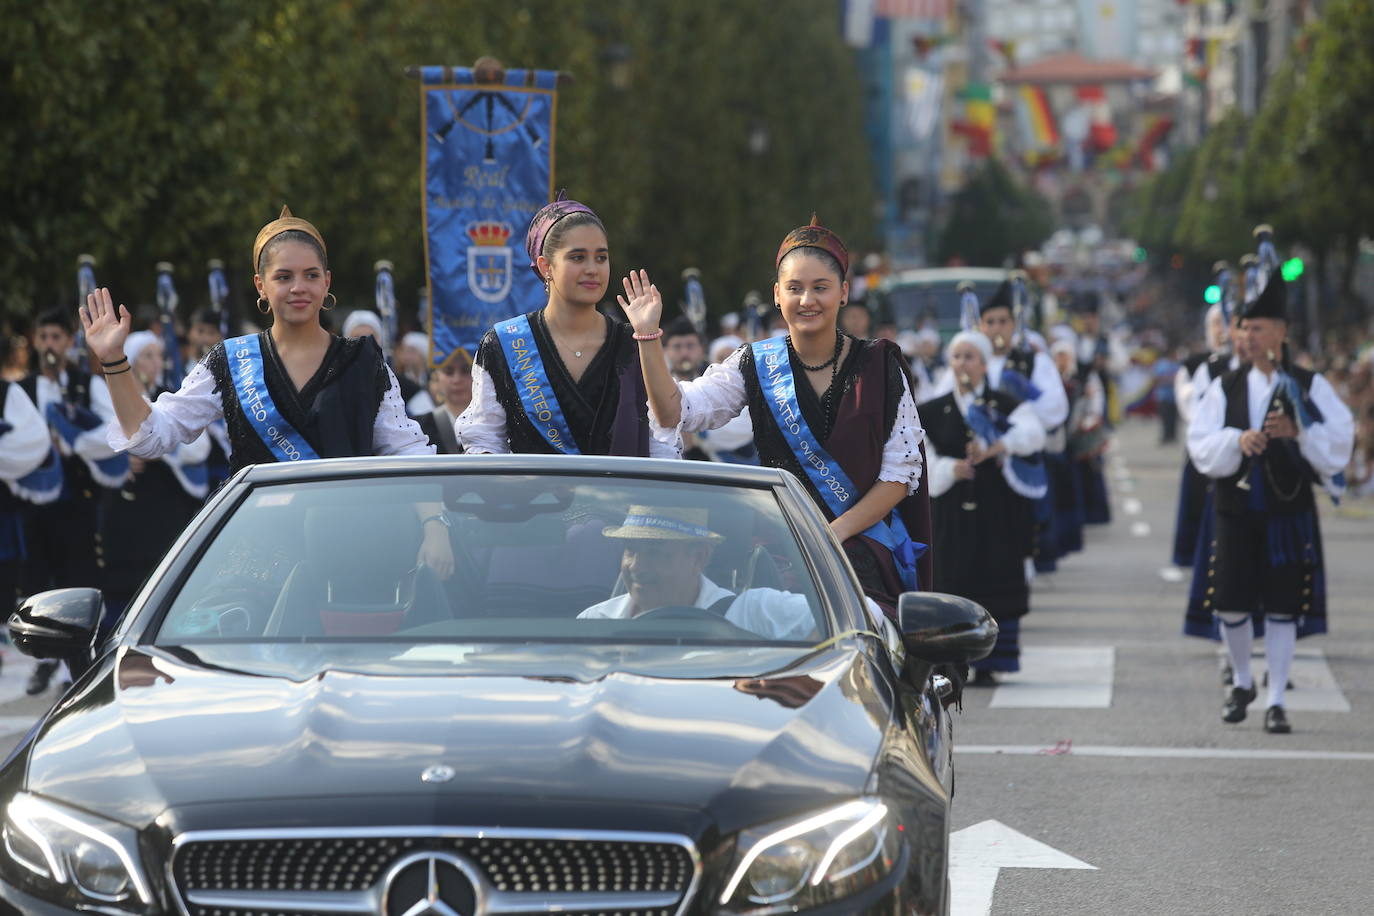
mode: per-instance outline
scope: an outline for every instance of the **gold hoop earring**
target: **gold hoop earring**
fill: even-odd
[[[331,310],[337,306],[337,299],[331,291],[326,294],[326,299],[333,300],[333,305],[326,305],[322,304],[322,310]]]
[[[256,301],[257,310],[264,315],[270,313],[270,305],[267,299],[261,297]]]

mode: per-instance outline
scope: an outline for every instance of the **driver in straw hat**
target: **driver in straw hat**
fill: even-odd
[[[620,573],[627,592],[585,609],[578,618],[622,619],[640,616],[662,608],[698,608],[714,612],[733,625],[768,639],[803,640],[816,636],[816,620],[806,596],[769,588],[750,588],[738,596],[703,575],[713,550],[725,537],[709,529],[706,509],[631,505],[622,525],[603,528],[603,536],[624,542]]]

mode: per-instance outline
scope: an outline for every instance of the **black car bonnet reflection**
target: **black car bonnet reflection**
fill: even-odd
[[[221,645],[201,650],[126,649],[104,663],[66,713],[48,723],[30,758],[29,788],[128,823],[146,822],[182,804],[373,794],[603,800],[620,805],[663,805],[706,811],[723,831],[759,821],[779,812],[861,793],[887,721],[865,657],[835,646],[777,674],[786,702],[761,702],[771,671],[797,650],[742,650],[732,663],[729,649],[712,648],[713,659],[685,660],[674,675],[620,672],[589,656],[562,671],[541,659],[535,672],[469,674],[440,676],[442,647],[408,673],[371,671],[355,659],[344,670],[321,662],[320,646],[273,646],[275,661],[263,660],[263,647]],[[456,778],[438,786],[421,781],[420,774],[435,763],[451,766]],[[800,677],[808,688],[800,694],[793,688]]]

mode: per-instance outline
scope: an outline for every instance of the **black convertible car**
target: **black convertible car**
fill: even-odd
[[[392,916],[938,913],[947,912],[951,737],[936,665],[980,657],[991,648],[997,627],[977,604],[926,592],[903,595],[897,627],[866,602],[838,544],[796,480],[781,471],[653,460],[524,456],[341,460],[246,468],[194,520],[112,631],[98,635],[102,603],[96,590],[67,589],[31,597],[9,622],[15,646],[37,657],[67,659],[76,682],[0,768],[0,903],[28,916],[71,913],[267,916],[362,914]],[[453,547],[453,570],[420,547],[436,530]]]

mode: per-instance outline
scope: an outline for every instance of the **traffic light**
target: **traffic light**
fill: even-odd
[[[1148,253],[1144,247],[1137,246],[1133,255],[1135,263],[1144,263],[1148,258]]]
[[[1210,305],[1220,302],[1222,297],[1222,292],[1219,285],[1213,284],[1207,287],[1204,292],[1204,301]]]
[[[1284,262],[1281,266],[1281,275],[1284,280],[1291,283],[1301,277],[1304,271],[1304,264],[1301,258],[1294,257]]]

